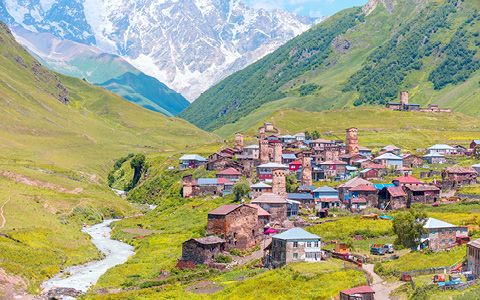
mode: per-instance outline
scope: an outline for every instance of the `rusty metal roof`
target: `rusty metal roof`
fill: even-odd
[[[418,185],[406,185],[405,187],[410,190],[413,191],[437,191],[441,190],[437,187],[432,185],[422,185],[416,186]]]
[[[375,293],[375,292],[370,286],[366,285],[364,286],[362,286],[340,291],[341,294],[350,295],[360,294],[371,293]]]
[[[225,204],[208,213],[210,215],[226,215],[228,214],[239,207],[241,205],[237,204]]]
[[[270,203],[287,204],[287,200],[275,194],[271,193],[263,193],[262,195],[255,199],[250,202],[253,203]]]
[[[449,173],[458,173],[463,174],[468,173],[477,174],[478,172],[472,167],[448,167],[444,170]]]
[[[387,191],[389,192],[392,197],[396,197],[407,196],[401,187],[396,187],[396,186],[394,187],[387,187]]]

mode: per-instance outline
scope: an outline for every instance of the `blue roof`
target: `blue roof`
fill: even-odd
[[[273,236],[273,238],[285,240],[292,240],[311,239],[320,239],[320,237],[314,234],[308,232],[301,228],[294,227],[282,233]]]
[[[310,188],[312,191],[316,189],[316,187],[312,185],[301,185],[297,188],[302,189]]]
[[[293,200],[297,199],[306,200],[313,200],[313,196],[311,194],[307,193],[288,193],[288,198]]]
[[[198,181],[198,185],[216,185],[218,182],[217,178],[199,178]]]
[[[375,189],[380,190],[386,187],[393,187],[396,185],[392,184],[374,184]]]
[[[370,168],[367,168],[359,172],[361,173],[362,173],[362,174],[367,172],[371,170]]]
[[[296,158],[295,154],[282,154],[282,158],[287,159],[296,159],[297,157]]]
[[[314,190],[313,192],[334,192],[338,193],[339,192],[335,189],[327,186],[322,186],[324,187],[320,187]]]
[[[196,160],[198,161],[207,162],[208,160],[198,155],[194,154],[186,154],[179,158],[179,160]]]
[[[474,144],[480,144],[480,140],[474,140],[472,141],[476,143]]]

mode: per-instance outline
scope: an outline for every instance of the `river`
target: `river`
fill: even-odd
[[[43,288],[44,292],[58,288],[72,288],[83,292],[87,292],[107,270],[116,265],[125,263],[130,256],[134,254],[134,249],[132,246],[110,238],[111,228],[109,227],[110,223],[117,220],[107,220],[103,222],[89,227],[85,227],[82,231],[87,233],[92,237],[91,242],[106,256],[103,260],[89,263],[81,266],[75,266],[67,268],[61,273],[43,283]],[[72,275],[65,278],[59,278],[63,275],[68,272]],[[72,299],[68,297],[62,297],[65,299]]]

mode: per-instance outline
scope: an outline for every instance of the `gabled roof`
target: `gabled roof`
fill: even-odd
[[[471,246],[476,248],[480,248],[480,238],[475,240],[469,242],[469,243],[466,244],[469,246]]]
[[[323,198],[315,199],[315,202],[340,202],[339,198],[337,197],[335,198]]]
[[[424,226],[424,228],[454,228],[458,227],[458,226],[433,218],[428,218]]]
[[[402,150],[398,147],[393,145],[388,145],[384,147],[380,150],[385,151],[389,151],[398,150]]]
[[[361,146],[358,146],[359,151],[370,151],[372,150],[364,146],[359,145]]]
[[[335,189],[327,186],[322,186],[324,187],[320,187],[312,191],[315,192],[325,192],[338,193],[338,190]]]
[[[422,185],[418,186],[412,185],[407,185],[404,187],[412,191],[424,192],[427,191],[437,191],[441,190],[436,186],[432,185]]]
[[[388,152],[374,158],[376,160],[402,160],[402,158],[389,152]]]
[[[288,193],[288,198],[292,200],[313,200],[313,196],[309,193]]]
[[[229,168],[224,170],[223,170],[217,173],[217,175],[242,175],[242,173],[241,173],[235,169],[233,168]]]
[[[366,184],[363,184],[359,185],[349,190],[352,191],[378,191],[375,188],[375,187],[364,185]]]
[[[326,162],[321,162],[320,165],[347,165],[347,163],[342,161],[324,161]]]
[[[368,168],[373,169],[384,169],[385,167],[383,165],[379,164],[372,164],[368,165]]]
[[[370,286],[366,285],[364,286],[362,286],[340,291],[341,294],[350,295],[360,294],[371,293],[375,293],[375,292]]]
[[[195,160],[205,162],[208,160],[198,155],[194,154],[186,154],[179,158],[179,160]]]
[[[320,239],[320,237],[314,234],[308,232],[301,228],[294,227],[282,233],[273,236],[272,238],[286,240],[291,240],[310,239]]]
[[[205,185],[209,185],[228,184],[226,185],[232,184],[234,183],[224,178],[199,178],[195,185],[199,185],[200,186]]]
[[[387,191],[389,192],[392,197],[396,197],[407,196],[401,187],[393,186],[395,187],[387,187]]]
[[[225,204],[208,213],[208,215],[226,215],[238,208],[241,205],[237,204]]]
[[[470,167],[476,168],[480,168],[480,163],[476,164],[475,164]]]
[[[472,141],[476,144],[480,144],[480,140],[474,140]]]
[[[287,203],[286,199],[283,198],[275,194],[271,193],[265,193],[250,202],[253,203],[268,203],[281,204],[285,204]]]
[[[398,181],[401,184],[414,184],[423,183],[420,180],[409,175],[405,175],[398,177],[392,180],[394,181]]]
[[[282,158],[285,159],[296,159],[298,158],[294,155],[296,154],[282,154]]]
[[[302,162],[300,161],[294,161],[289,164],[290,165],[302,165]]]
[[[435,157],[439,157],[444,158],[445,156],[436,152],[429,152],[431,153],[421,156],[424,158]]]
[[[346,168],[347,171],[356,171],[357,169],[357,168],[353,166],[347,165]]]
[[[345,188],[349,189],[357,186],[363,184],[371,186],[373,186],[374,185],[370,182],[366,180],[359,177],[356,177],[338,186],[340,188]]]
[[[456,150],[456,149],[448,145],[444,144],[438,144],[434,145],[426,149],[433,150]]]
[[[298,189],[306,189],[308,188],[312,190],[312,191],[316,189],[315,186],[311,185],[302,185],[298,186]]]
[[[448,167],[444,170],[446,170],[446,172],[456,174],[454,173],[461,174],[469,173],[474,174],[478,174],[478,172],[472,167]]]
[[[329,144],[329,143],[333,144],[334,142],[332,140],[328,140],[321,138],[318,139],[309,141],[309,143],[320,143]]]
[[[359,172],[362,174],[367,173],[367,172],[373,170],[369,168],[367,168]],[[378,170],[374,170],[374,171],[378,173]]]
[[[250,184],[250,188],[271,188],[271,186],[263,182],[261,182],[251,185]]]
[[[226,241],[216,236],[212,236],[214,235],[200,238],[196,238],[192,239],[201,244],[208,245],[214,244],[225,243]]]
[[[267,168],[287,168],[289,167],[285,165],[272,162],[270,162],[265,164],[259,165],[256,167]]]
[[[272,215],[265,210],[256,204],[246,204],[246,205],[257,209],[258,213],[258,216],[270,216]]]

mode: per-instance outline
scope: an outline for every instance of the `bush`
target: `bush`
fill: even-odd
[[[376,262],[374,266],[374,272],[379,275],[382,276],[384,275],[385,271],[385,270],[381,262]]]
[[[232,262],[232,258],[228,256],[221,255],[217,255],[215,258],[215,262],[220,263],[228,263]]]

